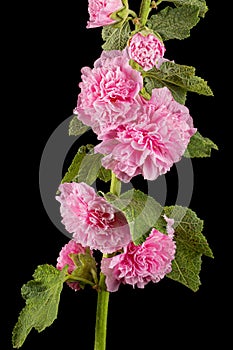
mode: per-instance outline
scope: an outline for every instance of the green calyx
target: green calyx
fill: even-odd
[[[70,257],[73,261],[76,267],[73,272],[69,275],[68,282],[79,282],[80,288],[84,288],[86,284],[93,286],[97,285],[98,283],[96,264],[96,262],[90,252],[90,249],[86,249],[86,253],[85,254],[81,253],[76,254],[74,253],[69,254]]]
[[[122,0],[123,7],[119,10],[116,11],[111,14],[110,18],[116,22],[114,25],[114,27],[121,27],[123,24],[127,19],[129,15],[132,11],[129,10],[128,0]]]

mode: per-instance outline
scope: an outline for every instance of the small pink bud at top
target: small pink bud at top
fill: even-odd
[[[136,62],[146,71],[150,70],[158,63],[159,59],[163,57],[165,52],[165,47],[161,41],[153,34],[144,35],[139,32],[134,35],[129,41],[129,45],[128,49],[129,57]]]

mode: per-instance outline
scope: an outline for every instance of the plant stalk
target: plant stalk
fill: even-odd
[[[99,288],[98,292],[97,305],[96,316],[95,337],[95,341],[94,350],[105,350],[106,348],[107,323],[108,309],[109,296],[110,292],[106,291],[105,282],[105,275],[101,273],[100,272]]]
[[[148,17],[149,14],[152,8],[151,7],[151,0],[142,0],[140,8],[139,16],[140,20],[140,27],[144,27],[146,24]]]
[[[100,271],[100,277],[98,285],[98,291],[96,315],[95,336],[94,350],[106,350],[107,323],[109,297],[110,293],[106,290],[105,279],[105,275]],[[112,175],[110,188],[110,192],[115,195],[119,196],[121,191],[121,182],[112,171]],[[108,257],[107,254],[102,257]]]
[[[110,192],[117,196],[119,196],[121,191],[121,182],[112,171],[112,175],[110,188]]]

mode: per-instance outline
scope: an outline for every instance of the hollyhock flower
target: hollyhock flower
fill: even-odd
[[[131,178],[141,173],[146,180],[155,180],[158,176],[166,173],[174,163],[179,161],[186,149],[191,137],[196,131],[193,125],[192,117],[190,116],[188,108],[175,101],[169,89],[165,87],[158,89],[153,89],[150,101],[140,98],[141,109],[137,111],[136,123],[122,124],[115,129],[105,134],[103,141],[95,147],[95,152],[106,155],[102,160],[102,165],[106,168],[112,170],[121,181],[125,182],[129,182]]]
[[[55,198],[61,203],[60,211],[63,218],[62,222],[65,226],[67,231],[73,234],[73,238],[76,242],[93,249],[99,250],[104,253],[111,253],[116,251],[127,245],[131,238],[127,222],[123,214],[117,210],[103,198],[97,195],[92,187],[84,183],[64,183],[59,186],[60,195]]]
[[[112,24],[116,22],[115,20],[110,17],[113,13],[118,11],[123,8],[123,5],[121,0],[88,0],[88,11],[90,16],[90,20],[87,24],[87,28],[94,28],[108,25]]]
[[[139,32],[134,35],[129,41],[128,51],[129,57],[139,64],[145,71],[152,69],[157,64],[159,59],[163,57],[166,49],[162,42],[153,34],[144,35]]]
[[[129,65],[129,58],[126,50],[120,51],[116,49],[111,51],[103,51],[99,59],[94,64],[94,68],[84,67],[81,71],[82,75],[81,78],[82,80],[79,84],[81,91],[78,96],[77,106],[73,111],[83,123],[92,127],[97,134],[104,133],[108,130],[115,127],[121,123],[124,118],[130,121],[133,117],[136,106],[132,107],[136,97],[143,86],[143,80],[141,74]]]
[[[103,258],[101,264],[101,271],[105,274],[107,290],[111,292],[117,291],[121,283],[125,284],[129,284],[134,287],[143,288],[151,281],[154,283],[158,282],[167,274],[172,270],[171,263],[175,256],[176,245],[173,239],[173,234],[170,227],[170,234],[166,235],[153,228],[150,234],[142,244],[138,246],[131,242],[124,248],[124,252],[111,258]]]
[[[56,268],[61,271],[66,265],[70,266],[68,268],[68,273],[71,274],[76,268],[76,266],[73,260],[71,259],[70,254],[78,254],[80,253],[85,254],[85,249],[82,245],[75,242],[74,240],[70,240],[61,250],[58,257],[57,262]],[[76,290],[76,291],[80,289],[79,283],[77,282],[67,282],[67,283],[72,289]]]

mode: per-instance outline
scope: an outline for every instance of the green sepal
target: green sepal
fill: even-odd
[[[129,13],[129,11],[128,0],[122,0],[123,7],[119,10],[116,11],[111,14],[110,18],[115,21],[117,22],[112,25],[116,28],[119,28],[124,24],[128,17]]]
[[[76,267],[70,275],[69,279],[66,281],[78,281],[81,288],[84,288],[86,284],[85,281],[90,282],[89,284],[98,284],[97,273],[96,261],[94,258],[90,253],[90,249],[86,249],[86,253],[77,253],[79,254],[72,253],[69,255],[70,257],[73,261]]]

